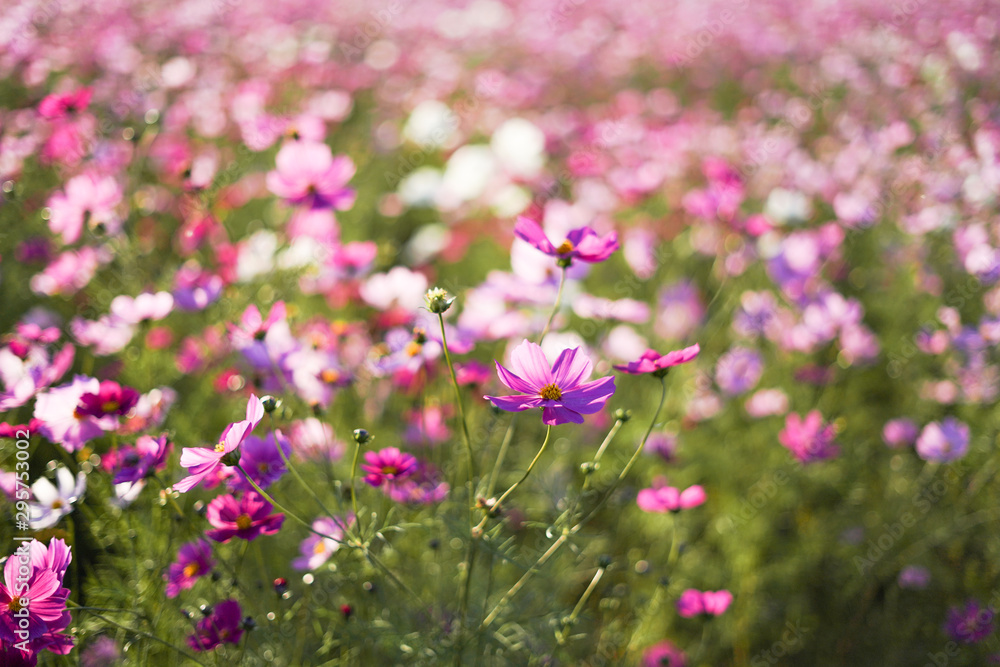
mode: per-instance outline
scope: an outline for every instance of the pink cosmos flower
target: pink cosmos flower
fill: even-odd
[[[349,527],[354,521],[353,515],[348,515],[346,523],[342,520],[325,517],[318,518],[311,524],[315,531],[331,537],[323,537],[312,533],[299,545],[302,556],[293,560],[291,565],[296,569],[306,571],[317,569],[327,561],[339,548],[345,533],[345,526]]]
[[[616,370],[632,374],[639,374],[650,373],[657,377],[661,377],[666,374],[670,367],[691,361],[700,353],[699,343],[681,350],[672,351],[662,356],[654,350],[649,349],[636,361],[623,365],[614,365]]]
[[[163,577],[167,582],[165,591],[168,598],[174,598],[183,590],[192,588],[198,578],[209,573],[214,565],[212,557],[210,543],[203,539],[199,539],[195,542],[187,543],[181,546],[178,552],[177,561],[169,566]]]
[[[172,311],[174,304],[174,299],[171,293],[162,291],[157,293],[143,293],[134,298],[124,295],[119,295],[112,300],[110,307],[111,313],[122,321],[131,324],[137,324],[145,320],[160,320],[164,318]]]
[[[206,518],[216,529],[206,531],[206,536],[213,540],[225,543],[235,536],[249,541],[261,535],[269,535],[279,532],[284,519],[284,514],[270,514],[273,506],[254,491],[246,493],[240,500],[229,494],[217,497],[208,505]]]
[[[334,157],[329,146],[319,142],[293,141],[285,144],[279,151],[276,157],[277,170],[267,173],[266,183],[269,190],[292,204],[307,206],[314,209],[333,208],[339,210],[347,210],[353,205],[356,191],[345,186],[355,172],[355,166],[350,158],[343,155]]]
[[[165,465],[166,461],[173,449],[173,445],[165,434],[156,438],[146,435],[139,436],[134,446],[125,445],[118,450],[118,464],[112,481],[114,484],[135,483],[154,473]]]
[[[223,643],[238,644],[243,634],[242,619],[242,612],[238,602],[232,599],[227,599],[215,605],[211,614],[200,621],[197,626],[195,634],[188,637],[188,644],[194,651],[206,651],[211,650]]]
[[[563,350],[554,364],[550,366],[540,346],[525,340],[511,353],[511,365],[513,372],[496,362],[497,373],[504,385],[525,395],[500,397],[484,396],[497,407],[506,411],[520,412],[532,408],[541,408],[545,425],[556,425],[570,422],[583,423],[583,415],[596,413],[602,409],[615,390],[614,378],[610,375],[587,383],[593,369],[592,362],[576,348]]]
[[[963,457],[968,452],[970,431],[968,425],[952,417],[947,417],[940,422],[931,422],[924,427],[916,441],[915,449],[918,455],[924,460],[936,462],[950,462]]]
[[[85,86],[70,93],[51,94],[42,99],[38,107],[39,115],[49,120],[58,120],[64,118],[72,113],[77,113],[87,108],[93,95],[93,89]]]
[[[236,451],[246,438],[263,418],[264,410],[260,400],[252,394],[247,404],[246,419],[229,425],[223,433],[218,444],[213,449],[203,448],[184,448],[180,461],[181,466],[189,469],[189,476],[173,485],[174,489],[180,492],[186,492],[224,467],[235,465],[239,460],[239,453]]]
[[[94,394],[100,392],[100,382],[95,378],[78,375],[74,377],[72,383],[55,387],[36,396],[34,415],[42,424],[39,430],[47,439],[63,446],[70,452],[80,449],[87,441],[100,436],[105,432],[106,421],[77,413],[77,407],[85,394]]]
[[[70,591],[62,586],[64,574],[71,558],[69,549],[62,540],[53,539],[47,549],[37,540],[24,544],[6,559],[3,569],[4,580],[0,585],[0,638],[4,643],[13,644],[23,640],[16,633],[19,629],[28,631],[28,640],[36,640],[49,633],[58,633],[67,627],[71,619],[65,605]],[[26,607],[28,611],[26,628],[21,627],[17,616]]]
[[[398,448],[390,447],[376,452],[370,451],[365,453],[365,463],[360,467],[368,473],[364,481],[374,487],[380,486],[387,481],[393,481],[405,478],[417,471],[418,464],[416,458],[409,454],[401,452]]]
[[[616,231],[601,238],[595,230],[587,226],[570,230],[562,244],[556,246],[548,239],[538,222],[523,216],[519,216],[515,226],[515,235],[547,255],[557,258],[562,266],[569,267],[574,259],[592,263],[604,261],[619,248]]]
[[[803,420],[798,414],[792,413],[787,416],[785,427],[779,434],[779,440],[800,462],[805,463],[832,458],[837,455],[839,449],[833,441],[834,433],[834,427],[828,424],[824,426],[821,414],[818,410],[812,410]]]
[[[62,253],[56,258],[40,273],[33,276],[29,283],[31,290],[37,294],[48,296],[60,294],[71,295],[88,285],[100,264],[108,260],[109,256],[105,252],[96,250],[88,245],[76,251],[68,250]]]
[[[642,667],[686,667],[686,657],[684,653],[674,645],[668,641],[662,641],[644,650]]]
[[[695,589],[686,589],[681,595],[677,603],[678,614],[683,617],[688,618],[700,615],[717,616],[725,612],[732,602],[733,596],[728,590],[713,591],[699,591]]]
[[[115,234],[120,230],[121,221],[114,209],[122,200],[122,190],[114,178],[90,173],[85,173],[70,179],[66,185],[65,193],[57,193],[50,198],[48,205],[51,212],[49,227],[54,234],[61,234],[64,244],[73,244],[79,239],[85,223],[92,229],[102,225],[106,234]]]
[[[8,347],[0,349],[0,379],[6,389],[0,393],[0,411],[8,411],[25,404],[34,396],[62,377],[72,364],[75,354],[75,349],[71,344],[66,345],[50,359],[47,351],[41,346],[23,347],[23,354],[19,355],[19,341],[13,340]]]
[[[640,490],[637,496],[637,504],[643,511],[659,513],[672,512],[678,512],[683,509],[689,509],[703,504],[706,499],[705,490],[699,485],[694,485],[682,491],[674,487],[660,485]]]

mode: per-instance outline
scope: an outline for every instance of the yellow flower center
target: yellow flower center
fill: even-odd
[[[415,341],[410,341],[406,346],[405,350],[406,354],[410,357],[414,357],[421,353],[422,345]]]
[[[340,374],[337,370],[333,369],[326,369],[321,372],[320,376],[323,382],[330,384],[336,383],[340,378]]]
[[[556,250],[558,254],[567,254],[571,253],[574,249],[573,245],[569,240],[565,240]]]
[[[51,508],[55,510],[61,509],[64,505],[63,501],[61,499],[57,499],[52,503]]]
[[[220,441],[215,447],[214,450],[217,453],[223,453],[225,450],[225,443]]]
[[[326,549],[325,545],[323,540],[319,540],[316,544],[314,548],[314,553],[317,554],[323,553]]]
[[[559,400],[562,396],[562,392],[560,388],[553,383],[550,383],[542,388],[539,393],[541,397],[547,400]]]
[[[198,572],[199,566],[195,563],[191,563],[183,568],[183,574],[186,578],[190,578],[194,576]]]
[[[27,600],[22,597],[14,596],[8,604],[8,611],[16,613],[23,609],[26,605]]]
[[[250,516],[244,513],[238,516],[236,520],[236,524],[239,530],[246,530],[252,527],[253,522]]]
[[[120,408],[120,404],[116,401],[110,400],[103,403],[101,407],[103,412],[106,413],[117,412]]]

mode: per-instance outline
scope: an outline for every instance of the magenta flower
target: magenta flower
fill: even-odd
[[[213,449],[203,448],[184,448],[180,461],[181,466],[189,469],[189,476],[173,485],[174,490],[186,492],[225,466],[232,466],[239,462],[239,452],[236,451],[246,438],[263,418],[264,412],[261,402],[255,395],[251,395],[247,405],[246,419],[229,425],[223,433],[218,444]]]
[[[88,107],[94,90],[88,86],[69,93],[51,94],[42,99],[38,107],[39,115],[48,120],[60,120],[72,114],[83,111]]]
[[[677,609],[680,616],[688,618],[700,615],[711,616],[718,616],[725,612],[732,602],[733,596],[728,590],[713,591],[699,591],[695,589],[684,590],[677,602]]]
[[[175,598],[180,591],[192,588],[198,578],[209,573],[214,565],[212,557],[210,543],[203,539],[199,539],[195,542],[187,543],[181,546],[178,553],[177,561],[171,564],[163,576],[166,581],[166,594],[168,598]]]
[[[963,643],[974,643],[982,641],[994,632],[994,612],[988,607],[982,608],[976,600],[969,600],[964,607],[953,607],[949,610],[944,629],[952,638]]]
[[[968,450],[969,442],[969,426],[952,417],[948,417],[939,422],[931,422],[925,426],[916,442],[916,452],[923,460],[938,462],[949,462],[963,457]]]
[[[123,387],[114,381],[106,380],[100,383],[99,390],[94,393],[86,393],[81,396],[75,411],[78,416],[86,416],[101,419],[108,417],[116,425],[118,416],[127,414],[138,403],[139,393],[130,387]]]
[[[365,463],[360,467],[368,473],[364,481],[374,487],[380,487],[386,480],[390,482],[403,479],[416,472],[418,465],[416,458],[409,454],[401,452],[398,448],[391,447],[375,452],[365,452]]]
[[[250,541],[261,535],[270,535],[279,531],[284,519],[284,514],[270,514],[272,505],[255,492],[248,492],[239,500],[229,494],[217,497],[207,506],[206,518],[216,529],[206,531],[206,537],[219,542],[228,542],[233,536]]]
[[[694,485],[682,491],[674,487],[666,486],[655,486],[651,488],[642,489],[637,496],[637,504],[643,511],[659,513],[672,512],[678,512],[683,509],[689,509],[703,504],[707,498],[703,488],[699,485]]]
[[[651,349],[646,350],[638,360],[624,365],[614,365],[616,370],[632,374],[641,374],[650,373],[657,377],[663,377],[671,367],[688,362],[696,358],[700,351],[699,343],[680,350],[671,351],[663,356]]]
[[[204,618],[198,623],[195,634],[188,637],[188,644],[193,650],[200,651],[212,650],[221,644],[238,644],[242,636],[243,631],[242,622],[242,612],[238,602],[232,599],[227,599],[215,605],[210,615]]]
[[[291,445],[279,430],[268,434],[265,440],[251,435],[247,437],[241,449],[240,465],[255,483],[262,488],[266,488],[283,476],[287,470],[281,453],[275,440],[275,433],[286,458],[291,456]],[[232,489],[239,491],[251,491],[253,487],[244,475],[235,475],[228,481]]]
[[[174,446],[165,434],[155,438],[148,435],[143,435],[138,438],[134,446],[125,445],[118,450],[118,464],[112,482],[116,484],[137,482],[163,468]]]
[[[515,226],[515,235],[547,255],[557,258],[561,266],[569,267],[574,259],[592,263],[604,261],[619,248],[616,231],[601,238],[595,230],[587,226],[574,229],[568,232],[565,240],[558,247],[548,239],[538,222],[523,216],[519,216]]]
[[[269,172],[266,177],[268,190],[292,204],[308,206],[313,209],[329,209],[346,210],[352,206],[355,198],[355,191],[345,186],[355,172],[355,166],[349,157],[342,155],[334,157],[328,145],[316,142],[296,141],[284,144],[276,156],[276,171]]]
[[[785,428],[779,433],[779,440],[801,463],[807,463],[832,458],[838,454],[839,449],[833,441],[834,435],[834,427],[828,424],[824,426],[821,414],[818,410],[812,410],[803,420],[798,414],[792,413],[787,416]]]
[[[532,408],[541,408],[545,425],[556,425],[570,422],[583,423],[583,414],[593,414],[601,410],[615,390],[614,377],[608,376],[589,382],[584,381],[592,374],[593,363],[576,348],[563,350],[551,368],[540,346],[526,340],[513,350],[511,357],[512,372],[496,362],[497,372],[504,385],[525,395],[500,397],[484,396],[497,407],[506,411],[520,412]]]
[[[883,440],[888,447],[895,448],[913,444],[919,433],[919,428],[912,420],[904,418],[889,420],[884,426],[883,431]]]
[[[68,548],[62,540],[53,539],[47,549],[37,540],[23,544],[6,559],[3,570],[4,581],[0,585],[0,638],[5,643],[12,644],[27,640],[35,641],[48,633],[60,632],[67,627],[71,619],[65,605],[70,591],[62,586],[64,574],[71,558]],[[26,608],[27,626],[22,626],[20,622]]]
[[[312,525],[313,529],[330,537],[324,537],[312,533],[300,544],[300,552],[302,556],[293,560],[291,565],[296,569],[305,571],[317,569],[327,561],[339,548],[344,536],[346,527],[350,526],[354,521],[353,515],[349,515],[346,522],[342,520],[325,517],[316,518]]]
[[[643,652],[642,667],[686,667],[686,657],[683,652],[669,641],[662,641],[648,648]]]

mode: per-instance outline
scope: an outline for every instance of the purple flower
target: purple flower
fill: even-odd
[[[888,447],[895,448],[913,444],[917,437],[919,430],[917,426],[912,420],[903,418],[887,421],[883,429],[883,440]]]
[[[570,422],[583,423],[583,414],[593,414],[601,410],[615,390],[614,378],[610,375],[587,383],[593,368],[592,362],[576,348],[563,350],[554,364],[550,366],[540,346],[526,340],[513,350],[511,357],[512,372],[496,362],[497,372],[504,385],[524,396],[485,397],[502,410],[518,412],[533,408],[541,408],[545,425],[556,425]]]
[[[898,576],[897,583],[900,588],[921,590],[927,587],[931,578],[930,572],[925,567],[919,566],[907,566],[901,570]]]
[[[619,248],[616,231],[601,238],[595,230],[587,226],[570,230],[561,244],[557,247],[548,239],[538,222],[523,216],[519,216],[515,226],[515,235],[547,255],[557,258],[562,266],[569,267],[574,259],[592,263],[604,261]]]
[[[637,361],[631,362],[625,365],[614,365],[616,370],[632,374],[641,374],[650,373],[657,377],[661,377],[665,375],[669,368],[693,360],[700,353],[700,346],[696,344],[681,350],[671,351],[664,355],[660,355],[657,351],[650,349],[646,350]]]
[[[695,589],[686,589],[681,595],[677,603],[678,612],[680,616],[688,618],[700,615],[711,616],[718,616],[725,612],[732,602],[733,596],[728,590],[713,591],[699,591]]]
[[[440,502],[446,497],[449,490],[449,485],[441,480],[436,471],[427,464],[418,462],[417,469],[409,476],[403,479],[387,480],[383,488],[384,493],[395,502],[414,505],[425,505]]]
[[[753,388],[759,381],[763,371],[763,361],[759,353],[749,348],[738,346],[733,348],[720,358],[716,367],[716,382],[723,392],[731,396],[741,394]]]
[[[678,442],[677,436],[672,433],[652,433],[649,437],[644,451],[649,454],[654,454],[658,456],[665,462],[670,463],[675,459]]]
[[[196,629],[196,634],[189,636],[188,643],[191,648],[197,651],[206,651],[211,650],[224,643],[238,644],[243,634],[241,609],[237,601],[231,599],[227,599],[215,605],[211,614],[200,621]]]
[[[285,456],[290,458],[291,450],[291,445],[279,430],[268,434],[264,439],[253,436],[248,436],[241,447],[241,453],[240,464],[254,482],[262,488],[266,488],[282,477],[287,470],[281,453],[275,440],[275,433]],[[233,491],[252,491],[253,487],[243,475],[235,475],[228,481]]]
[[[214,565],[211,552],[211,544],[202,538],[195,542],[187,543],[181,546],[178,552],[177,561],[171,564],[163,575],[166,582],[166,594],[168,598],[174,598],[183,590],[192,588],[198,578],[209,573]]]
[[[394,447],[389,447],[376,452],[370,451],[365,453],[365,459],[366,463],[361,465],[362,469],[368,473],[365,478],[365,482],[377,488],[387,481],[394,481],[406,478],[417,470],[418,463],[415,457]]]
[[[276,170],[267,174],[266,183],[269,190],[292,204],[308,206],[313,209],[329,209],[346,210],[352,206],[355,198],[355,191],[345,186],[355,172],[355,166],[350,158],[343,155],[334,157],[329,146],[319,142],[295,141],[284,144],[276,156]]]
[[[802,464],[831,458],[837,455],[839,449],[833,441],[834,429],[832,425],[824,425],[821,413],[817,410],[812,410],[803,420],[798,414],[792,413],[787,416],[785,427],[779,434],[779,440]]]
[[[246,419],[229,425],[223,433],[218,444],[213,449],[203,448],[184,448],[180,460],[181,466],[189,469],[189,476],[173,485],[174,490],[186,492],[216,472],[220,467],[235,465],[239,460],[239,454],[235,452],[264,416],[264,411],[260,399],[252,394],[247,404]]]
[[[657,486],[640,490],[637,496],[637,504],[643,511],[656,513],[677,512],[683,509],[689,509],[703,504],[707,498],[702,486],[694,485],[682,491],[676,488],[668,486]]]
[[[113,484],[138,482],[163,467],[173,448],[165,434],[155,438],[144,434],[138,438],[134,447],[124,445],[119,451],[119,460],[120,464],[113,478]]]
[[[284,514],[270,514],[272,505],[255,492],[248,492],[238,501],[231,495],[217,496],[207,507],[206,518],[216,529],[206,531],[206,537],[219,542],[228,542],[233,536],[250,541],[261,535],[269,535],[279,532],[284,519]]]
[[[981,641],[990,635],[994,629],[993,625],[994,613],[988,608],[982,608],[976,600],[968,600],[964,608],[953,607],[949,610],[944,629],[954,640],[969,644]]]
[[[969,440],[969,426],[952,417],[948,417],[940,422],[931,422],[925,426],[916,442],[916,450],[919,456],[925,460],[942,463],[952,461],[963,457],[968,450]]]

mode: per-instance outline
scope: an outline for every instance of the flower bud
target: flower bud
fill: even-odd
[[[425,298],[428,308],[432,313],[441,314],[445,312],[449,309],[456,298],[442,288],[435,287],[427,291]]]
[[[268,395],[263,397],[260,399],[265,413],[270,414],[282,406],[282,401],[272,396]]]
[[[618,408],[614,413],[614,418],[618,421],[624,423],[630,420],[632,415],[631,410],[624,409]]]
[[[371,435],[367,430],[359,428],[354,430],[353,435],[354,440],[360,445],[364,445],[373,440],[374,436]]]

